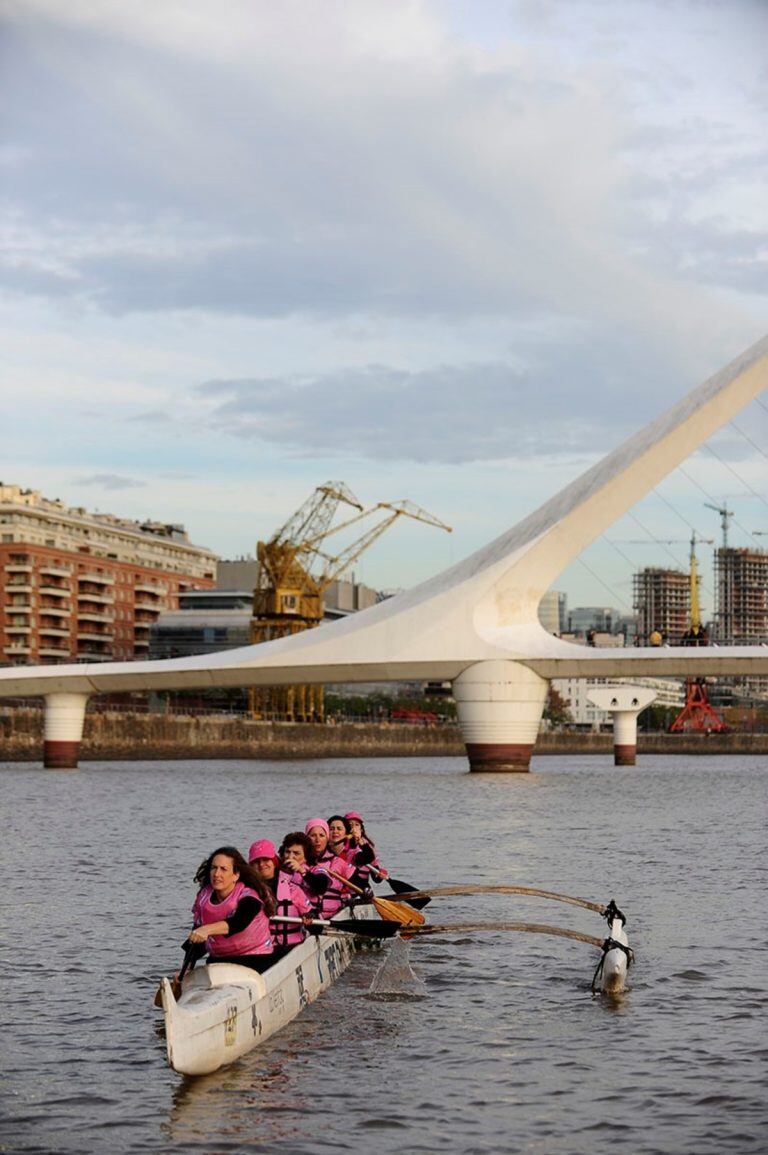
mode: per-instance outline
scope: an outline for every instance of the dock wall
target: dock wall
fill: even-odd
[[[95,712],[87,714],[80,760],[278,759],[465,756],[464,744],[457,728],[452,725],[426,726],[396,723],[349,723],[321,725],[255,722],[240,716],[210,714],[197,716],[115,712]],[[638,754],[700,754],[705,755],[768,754],[768,732],[734,732],[722,735],[650,733],[638,735]],[[0,709],[0,762],[42,760],[42,709]],[[537,740],[534,756],[600,753],[612,756],[613,740],[611,733],[542,733]]]

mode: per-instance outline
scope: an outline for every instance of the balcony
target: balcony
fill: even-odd
[[[59,585],[41,584],[39,588],[39,592],[48,596],[52,596],[61,598],[70,596],[70,587],[65,585]]]
[[[96,627],[86,628],[78,625],[76,636],[79,641],[94,641],[113,642],[115,636],[113,630],[102,630]]]
[[[145,596],[141,598],[136,598],[134,602],[134,608],[137,610],[144,610],[158,615],[165,607],[158,601],[147,600]]]
[[[69,638],[70,634],[70,629],[61,629],[59,625],[55,626],[39,625],[39,635]]]
[[[77,617],[77,621],[82,621],[106,624],[111,624],[114,620],[114,615],[103,611],[94,610],[83,611],[78,610]]]
[[[97,590],[91,591],[83,590],[81,587],[77,595],[78,602],[87,601],[101,604],[110,605],[114,604],[114,595],[110,593],[105,594],[101,588]]]
[[[115,584],[115,577],[105,574],[101,574],[94,572],[86,572],[78,575],[78,579],[81,584],[89,582],[102,586],[109,586]]]
[[[10,563],[5,566],[5,572],[10,573],[23,573],[32,574],[32,565],[29,563]]]
[[[71,658],[71,652],[69,646],[57,647],[55,646],[41,645],[38,652],[40,657],[50,657],[59,658],[65,660]]]
[[[32,589],[31,583],[25,578],[11,580],[6,583],[6,591],[12,591],[16,593],[26,592],[29,593]]]
[[[28,625],[7,625],[4,630],[8,634],[29,634],[32,628]]]
[[[60,618],[69,618],[71,613],[70,609],[62,607],[58,605],[50,605],[46,603],[43,603],[39,606],[41,615]]]
[[[13,643],[4,646],[3,652],[8,655],[21,655],[30,653],[30,647],[27,645]]]
[[[72,570],[45,563],[39,565],[39,572],[46,575],[68,579],[72,576]]]
[[[156,597],[160,597],[167,593],[166,587],[165,589],[147,582],[137,582],[134,586],[134,591],[136,594],[141,593],[149,594]]]
[[[6,605],[6,613],[11,615],[20,614],[29,615],[32,611],[32,606],[28,603],[21,604],[11,603]]]

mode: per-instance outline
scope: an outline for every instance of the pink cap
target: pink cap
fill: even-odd
[[[354,820],[358,821],[362,823],[363,821],[361,814],[355,811],[349,811],[344,816],[346,820]]]
[[[308,835],[311,829],[318,827],[322,828],[326,835],[329,836],[329,825],[325,819],[319,817],[315,817],[309,819],[305,826],[305,833]]]
[[[279,861],[274,843],[264,838],[253,843],[250,848],[248,856],[248,860],[252,863],[257,859],[273,859],[276,863]]]

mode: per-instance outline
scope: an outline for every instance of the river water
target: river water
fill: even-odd
[[[644,758],[636,768],[614,769],[606,757],[535,758],[531,775],[468,775],[462,759],[394,759],[300,762],[85,763],[77,772],[48,772],[20,765],[0,765],[4,815],[3,1080],[0,1096],[0,1150],[11,1152],[276,1152],[293,1155],[330,1151],[416,1152],[679,1153],[765,1152],[768,1147],[768,1105],[765,1092],[768,996],[765,826],[768,758]],[[426,996],[379,999],[367,994],[382,954],[362,953],[338,983],[287,1028],[234,1066],[202,1079],[184,1080],[167,1067],[152,1000],[158,977],[178,966],[197,865],[217,845],[233,842],[244,850],[256,836],[279,837],[311,816],[354,808],[364,812],[383,859],[397,877],[426,886],[472,883],[530,885],[621,905],[636,958],[627,995],[614,1004],[589,994],[596,948],[570,940],[513,933],[455,934],[411,943],[409,958]],[[546,922],[602,936],[606,926],[590,911],[526,897],[436,898],[427,912],[433,922],[493,920]]]

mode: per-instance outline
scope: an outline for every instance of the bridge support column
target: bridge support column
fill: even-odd
[[[81,693],[56,693],[45,696],[44,727],[44,750],[43,763],[45,768],[65,769],[77,767],[86,707],[89,695]]]
[[[549,683],[522,664],[504,659],[476,663],[463,672],[452,684],[461,732],[465,742],[471,771],[524,772],[530,770],[530,761],[547,695]]]
[[[613,725],[614,755],[614,764],[618,766],[632,766],[636,764],[637,730],[637,720],[639,713],[655,700],[656,692],[645,687],[622,684],[613,686],[599,686],[589,689],[587,696],[591,703],[601,709],[611,713]]]

